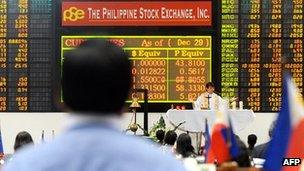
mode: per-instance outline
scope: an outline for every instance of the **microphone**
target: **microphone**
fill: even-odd
[[[44,142],[45,138],[45,132],[46,131],[42,130],[41,141]]]

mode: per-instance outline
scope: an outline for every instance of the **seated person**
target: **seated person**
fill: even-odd
[[[248,147],[248,151],[250,156],[252,156],[252,152],[257,141],[257,136],[255,134],[251,134],[249,135],[248,135],[247,139]]]
[[[179,135],[176,143],[176,152],[178,156],[176,157],[181,158],[196,157],[196,155],[194,151],[194,147],[192,145],[191,136],[190,138],[189,134],[183,133]]]
[[[34,143],[32,137],[28,132],[24,131],[20,132],[19,132],[16,137],[15,140],[14,146],[14,150],[16,151],[27,145],[30,145]]]
[[[165,137],[165,131],[163,130],[158,130],[156,133],[157,143],[159,143],[159,145],[163,145],[164,135]]]
[[[162,150],[165,152],[174,153],[173,147],[175,143],[177,138],[177,134],[175,133],[176,132],[171,130],[169,131],[165,134],[164,142],[164,146],[163,144]]]
[[[260,158],[264,159],[265,157],[266,150],[270,142],[268,140],[268,142],[261,144],[255,147],[254,148],[252,152],[252,158]],[[271,140],[272,137],[272,134],[275,124],[276,123],[272,123],[269,129],[268,134]]]
[[[212,82],[208,82],[206,85],[206,92],[202,93],[194,103],[193,101],[193,108],[196,110],[219,110],[219,108],[221,104],[222,98],[214,92],[215,88],[214,84]]]
[[[236,137],[236,139],[239,149],[239,155],[231,160],[237,162],[238,166],[241,167],[249,167],[251,166],[250,157],[246,146],[245,143],[240,140],[240,138]]]

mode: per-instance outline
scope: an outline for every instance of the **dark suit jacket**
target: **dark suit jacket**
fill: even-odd
[[[265,153],[269,143],[268,141],[267,143],[261,144],[255,147],[254,148],[252,152],[252,157],[255,158],[263,158],[264,160],[265,156]]]

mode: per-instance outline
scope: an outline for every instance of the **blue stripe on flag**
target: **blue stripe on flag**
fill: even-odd
[[[282,102],[281,107],[276,123],[275,127],[272,134],[272,139],[269,144],[268,148],[266,149],[265,158],[266,160],[264,166],[265,170],[272,171],[280,171],[283,159],[287,150],[288,143],[290,136],[291,126],[291,122],[288,97],[289,92],[288,91],[288,82],[290,81],[290,77],[289,76],[285,76],[284,78],[283,87]]]

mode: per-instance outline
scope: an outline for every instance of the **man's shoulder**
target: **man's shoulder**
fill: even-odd
[[[253,148],[258,150],[266,148],[268,146],[269,142],[268,142],[266,143],[265,143],[258,145],[255,147]]]
[[[164,154],[151,143],[149,143],[139,138],[116,133],[111,134],[113,135],[107,137],[106,139],[98,137],[94,138],[89,135],[87,138],[83,137],[79,137],[79,140],[75,139],[75,136],[60,137],[52,142],[40,145],[34,148],[24,150],[16,155],[8,168],[18,165],[24,167],[44,167],[47,165],[49,169],[52,165],[69,165],[76,161],[81,161],[89,165],[90,161],[97,160],[104,161],[99,163],[99,165],[111,164],[111,162],[122,165],[130,165],[135,168],[146,169],[150,167],[157,167],[161,170],[172,168],[176,168],[178,170],[182,170],[181,164],[172,157],[168,155]],[[66,139],[70,137],[70,141]],[[13,168],[8,170],[14,170]]]
[[[200,94],[199,97],[200,98],[204,98],[209,94],[206,92],[204,92]]]
[[[215,93],[214,93],[211,95],[217,98],[221,98],[221,96],[219,94]]]
[[[138,137],[122,135],[119,139],[123,140],[119,143],[115,143],[117,148],[117,151],[122,154],[114,157],[118,160],[125,161],[129,161],[130,157],[134,159],[133,164],[136,165],[140,165],[137,163],[141,163],[144,165],[151,165],[149,166],[156,164],[160,166],[166,166],[175,165],[179,166],[177,161],[171,156],[167,154],[162,153],[162,152],[158,146],[158,144],[155,144],[146,139]]]
[[[252,152],[252,156],[255,158],[264,158],[265,152],[269,144],[269,142],[266,143],[262,144],[261,144],[255,147],[254,148]]]

